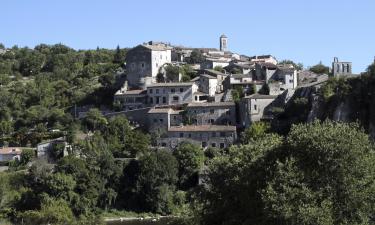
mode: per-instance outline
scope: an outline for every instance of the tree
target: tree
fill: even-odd
[[[30,162],[31,162],[32,159],[35,158],[36,154],[35,156],[35,151],[32,149],[23,149],[20,157],[21,158],[20,163],[21,165],[25,165]]]
[[[266,133],[270,131],[270,124],[265,122],[260,121],[258,122],[253,122],[250,127],[246,128],[242,135],[242,142],[243,144],[247,144],[250,142],[256,141],[258,139],[263,137]]]
[[[93,131],[95,130],[102,129],[106,126],[107,122],[107,120],[98,109],[94,108],[95,109],[90,109],[87,113],[86,117],[84,119],[84,123],[88,129]]]
[[[296,224],[319,224],[323,225],[340,224],[369,224],[373,215],[375,204],[375,182],[374,184],[375,170],[373,163],[375,156],[375,149],[368,136],[355,124],[346,124],[327,121],[325,122],[316,121],[308,124],[301,124],[293,126],[285,141],[279,137],[271,134],[262,137],[247,145],[231,147],[226,155],[214,158],[208,172],[206,188],[203,194],[203,221],[207,224]]]
[[[283,60],[277,63],[280,65],[285,64],[289,64],[293,65],[293,67],[297,70],[303,70],[303,64],[301,63],[295,63],[294,61],[290,60]]]
[[[189,63],[192,64],[198,64],[204,62],[205,59],[201,52],[198,49],[194,49],[191,53],[190,57],[189,58]]]
[[[223,67],[221,66],[216,66],[215,65],[214,70],[219,72],[223,72]]]
[[[138,162],[135,161],[127,166],[124,171],[124,179],[128,185],[125,188],[122,195],[122,199],[126,199],[126,205],[134,210],[156,212],[154,213],[168,214],[173,211],[175,206],[173,200],[175,188],[178,178],[178,162],[172,154],[166,151],[160,151],[156,152],[152,152],[139,158]]]
[[[121,50],[119,45],[117,45],[114,56],[113,61],[114,64],[119,64],[119,65],[123,64],[123,63],[125,59],[125,57]]]
[[[180,187],[184,189],[188,189],[198,184],[199,173],[202,168],[204,161],[204,155],[203,151],[200,147],[190,143],[183,143],[172,153],[176,158],[178,162],[179,168],[179,179]]]
[[[169,64],[165,67],[166,75],[166,81],[169,82],[177,82],[179,81],[180,69],[178,66],[174,66]]]
[[[320,63],[315,65],[309,68],[311,69],[308,69],[312,72],[316,73],[317,74],[329,74],[329,67],[326,66],[322,64],[322,62],[320,62]]]

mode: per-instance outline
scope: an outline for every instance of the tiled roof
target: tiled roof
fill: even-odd
[[[149,110],[148,113],[168,113],[172,110],[169,108],[153,108]]]
[[[18,155],[22,153],[22,150],[18,147],[3,147],[5,148],[0,148],[0,154],[3,155],[12,155],[16,154]]]
[[[148,87],[172,87],[187,86],[191,86],[194,84],[191,82],[180,82],[178,83],[154,83],[147,86]]]
[[[189,126],[174,126],[169,128],[168,131],[173,132],[199,132],[216,131],[220,132],[221,131],[230,131],[235,132],[236,130],[236,126],[217,125],[201,125],[197,126],[191,125],[187,125]]]
[[[247,96],[244,98],[255,99],[275,99],[279,96],[277,95],[266,95],[256,94],[252,94],[254,95]]]
[[[189,103],[187,107],[220,107],[231,106],[235,106],[235,103],[233,102],[207,102],[203,103]]]

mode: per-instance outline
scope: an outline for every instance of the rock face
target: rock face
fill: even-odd
[[[337,121],[346,122],[350,122],[350,114],[351,112],[349,103],[347,101],[345,102],[341,102],[335,110],[333,116],[332,120]]]

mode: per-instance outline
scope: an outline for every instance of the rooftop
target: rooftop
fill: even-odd
[[[202,103],[189,103],[187,107],[216,107],[231,106],[235,106],[235,103],[233,102],[206,102]]]
[[[13,154],[11,155],[17,154],[17,155],[22,153],[22,152],[21,148],[17,147],[3,147],[5,148],[0,148],[0,155],[6,155]]]
[[[153,108],[149,110],[148,113],[169,113],[171,109],[169,108]]]
[[[200,76],[210,79],[216,79],[216,77],[206,74],[201,74]]]
[[[187,86],[192,86],[193,84],[193,82],[177,82],[173,83],[154,83],[150,85],[147,86],[149,87],[172,87]]]
[[[169,128],[168,131],[173,132],[199,132],[218,131],[230,131],[235,132],[236,130],[236,126],[217,125],[201,125],[197,126],[193,125],[189,125],[187,126],[174,126]]]
[[[122,93],[124,95],[135,95],[146,94],[146,90],[138,89],[140,90],[128,90]]]
[[[277,95],[266,95],[258,94],[254,94],[249,96],[247,96],[243,98],[256,99],[275,99],[279,96]]]

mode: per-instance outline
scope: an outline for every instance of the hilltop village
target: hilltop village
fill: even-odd
[[[114,96],[114,102],[128,119],[138,126],[142,126],[151,134],[157,136],[157,147],[163,147],[173,149],[177,147],[179,143],[188,141],[203,147],[226,148],[238,140],[238,132],[247,128],[255,121],[272,121],[275,110],[285,107],[299,86],[311,86],[320,85],[328,80],[328,74],[319,75],[300,70],[297,65],[286,62],[279,62],[273,55],[246,56],[231,52],[228,48],[228,37],[222,34],[219,39],[220,48],[190,48],[172,45],[160,42],[150,42],[139,45],[129,50],[126,56],[126,80],[123,86]],[[339,62],[336,57],[332,65],[332,72],[334,77],[347,76],[352,76],[352,64],[348,62]],[[181,68],[188,68],[194,74],[193,78],[181,73]]]

